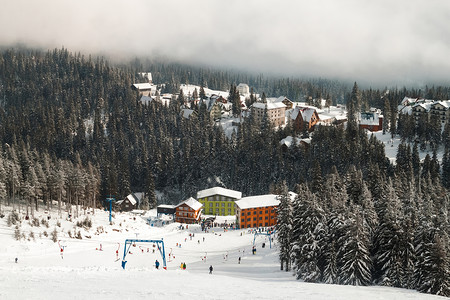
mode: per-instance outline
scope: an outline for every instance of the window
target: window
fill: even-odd
[[[259,211],[259,214],[262,214],[262,211]]]
[[[252,212],[248,212],[247,215],[250,215],[251,213]]]
[[[268,214],[268,210],[265,210],[265,213]]]
[[[252,218],[247,218],[248,223],[251,219]]]
[[[265,220],[269,219],[268,218],[268,216],[265,216]]]
[[[253,220],[256,221],[256,217],[254,217]]]
[[[242,213],[241,216],[245,216],[245,213]]]
[[[228,207],[231,207],[231,203],[228,203]]]
[[[220,206],[224,207],[225,205],[226,204],[222,202],[221,204],[223,204]]]
[[[257,211],[253,211],[253,214],[257,214]]]
[[[218,202],[214,203],[217,204],[214,206],[218,207],[219,205],[219,203]]]
[[[262,217],[259,217],[259,220],[262,220]]]

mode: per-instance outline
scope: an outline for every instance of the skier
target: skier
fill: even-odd
[[[212,274],[213,269],[212,265],[210,265],[209,270],[209,274]]]
[[[186,270],[186,263],[183,263],[183,270]]]
[[[18,258],[16,256],[15,260],[15,263],[18,263]]]
[[[156,259],[155,264],[156,269],[159,269],[159,266],[160,264],[158,260],[157,261]]]
[[[238,259],[238,263],[239,265],[241,261],[241,257],[239,257]]]

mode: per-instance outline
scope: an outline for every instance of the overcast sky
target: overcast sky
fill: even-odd
[[[99,53],[122,56],[150,56],[161,55],[190,63],[199,63],[221,67],[245,69],[255,72],[273,72],[279,74],[348,79],[376,84],[407,84],[437,82],[450,83],[450,0],[316,0],[312,1],[294,0],[290,1],[282,0],[159,0],[79,0],[75,1],[55,0],[0,0],[0,46],[7,46],[19,43],[47,48],[66,47],[72,52]]]

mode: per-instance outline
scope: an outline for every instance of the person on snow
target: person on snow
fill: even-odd
[[[159,269],[159,266],[160,264],[158,260],[157,261],[156,259],[155,264],[156,269]]]
[[[241,261],[241,257],[239,257],[238,259],[238,263],[239,265]]]
[[[213,269],[212,265],[210,265],[209,270],[209,274],[212,274]]]
[[[183,263],[183,270],[186,270],[186,263]]]

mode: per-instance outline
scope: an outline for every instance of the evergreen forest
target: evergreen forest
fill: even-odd
[[[131,192],[145,192],[142,209],[154,208],[158,204],[176,204],[203,189],[218,186],[240,191],[246,196],[273,193],[279,195],[280,203],[277,229],[282,269],[294,272],[298,279],[310,282],[361,285],[375,284],[414,289],[428,293],[450,296],[450,193],[450,122],[442,129],[432,121],[423,120],[416,126],[409,116],[398,115],[397,106],[404,97],[424,97],[437,100],[450,99],[450,87],[361,89],[356,85],[323,79],[282,78],[203,68],[163,61],[134,59],[119,65],[102,58],[75,53],[63,48],[46,51],[31,49],[4,49],[0,51],[0,214],[4,205],[12,206],[29,214],[57,205],[60,211],[69,211],[76,216],[86,209],[103,206],[107,196],[122,199]],[[131,88],[133,83],[140,82],[139,72],[151,72],[155,83],[160,84],[163,92],[178,93],[180,84],[189,83],[220,90],[235,91],[235,86],[241,82],[249,84],[253,92],[273,97],[284,95],[295,101],[321,98],[348,105],[348,123],[346,127],[319,126],[315,130],[309,147],[294,146],[287,148],[281,147],[280,140],[295,133],[290,125],[276,131],[266,117],[261,123],[249,116],[241,123],[236,134],[226,137],[222,128],[213,121],[203,104],[195,108],[197,113],[188,119],[181,117],[180,101],[172,101],[168,107],[154,101],[144,106],[137,91]],[[384,144],[357,127],[354,115],[370,107],[380,108],[385,112],[386,134],[402,137],[395,166],[386,158]],[[420,161],[418,154],[419,149],[431,149],[434,154]],[[444,149],[441,162],[437,157],[437,149]],[[293,200],[288,190],[297,193]]]

